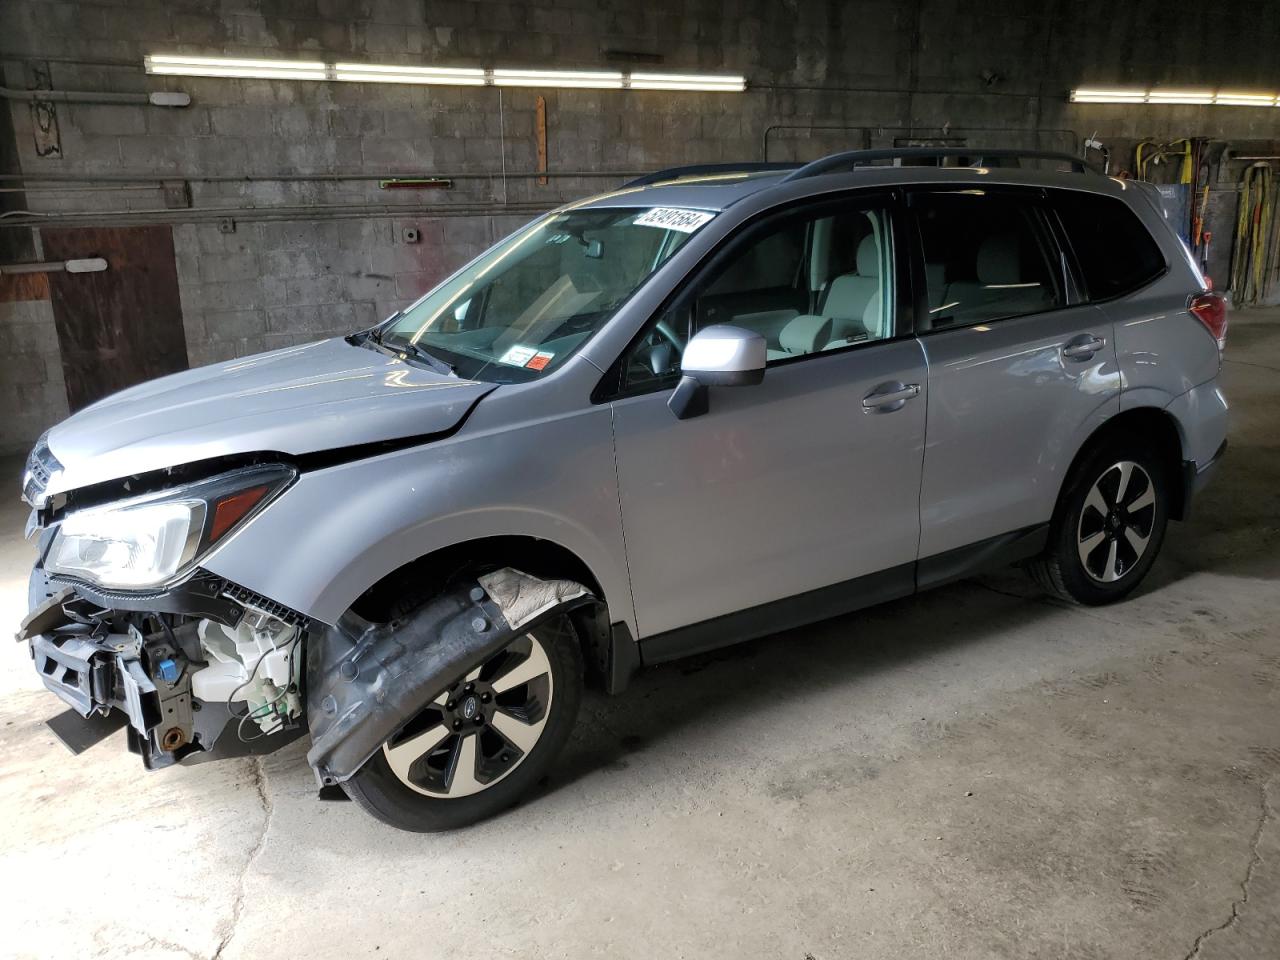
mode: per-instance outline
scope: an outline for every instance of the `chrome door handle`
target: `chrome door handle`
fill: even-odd
[[[1090,334],[1085,334],[1073,339],[1063,346],[1062,351],[1064,358],[1075,360],[1089,360],[1106,345],[1106,340]]]
[[[905,401],[920,395],[920,384],[886,384],[877,388],[863,398],[862,403],[864,410],[869,412],[894,405],[900,405]],[[891,386],[893,389],[884,389]]]

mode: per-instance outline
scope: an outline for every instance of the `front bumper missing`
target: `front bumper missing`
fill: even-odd
[[[235,626],[256,598],[218,578],[202,578],[156,595],[108,596],[83,585],[59,587],[38,570],[33,571],[30,596],[35,607],[23,622],[16,639],[26,642],[42,684],[71,708],[49,722],[52,731],[76,754],[125,725],[130,751],[139,754],[147,768],[276,750],[303,730],[300,722],[259,742],[221,736],[236,716],[230,703],[200,701],[192,695],[192,673],[202,664],[190,641],[179,640],[172,625],[186,619],[193,634],[195,617]],[[144,622],[127,614],[167,615],[165,636],[144,637],[136,624]],[[155,667],[168,659],[168,680]]]

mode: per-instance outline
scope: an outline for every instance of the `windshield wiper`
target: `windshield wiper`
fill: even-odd
[[[380,339],[378,342],[388,349],[410,355],[433,369],[437,372],[456,377],[456,370],[454,366],[430,353],[416,342],[410,341],[397,342],[383,345]]]

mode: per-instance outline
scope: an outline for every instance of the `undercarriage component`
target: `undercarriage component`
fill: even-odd
[[[301,729],[302,707],[299,683],[304,617],[242,591],[231,597],[226,582],[206,577],[155,596],[131,595],[118,605],[94,590],[51,583],[33,573],[32,594],[46,596],[24,620],[17,639],[28,642],[37,671],[47,688],[68,704],[79,718],[126,717],[129,746],[151,768],[206,758],[228,726],[236,731],[231,752],[242,753],[240,745],[273,733],[272,746],[289,741],[280,732]],[[111,732],[110,723],[100,723],[98,737],[59,737],[81,749]],[[243,729],[250,719],[260,729],[253,738],[244,736]]]
[[[246,607],[244,616],[234,629],[210,620],[199,620],[198,634],[208,665],[191,674],[192,693],[203,702],[228,704],[243,701],[247,704],[245,714],[266,734],[278,732],[291,720],[301,716],[302,709],[297,680],[301,669],[301,657],[297,656],[301,635],[300,629],[254,607]]]
[[[443,593],[406,618],[377,626],[348,613],[337,626],[311,632],[307,642],[307,710],[313,745],[307,757],[322,786],[346,781],[406,722],[456,680],[545,619],[597,601],[580,583],[564,580],[544,580],[507,568]]]

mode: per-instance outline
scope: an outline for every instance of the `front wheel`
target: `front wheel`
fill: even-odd
[[[343,787],[352,800],[378,819],[402,829],[425,832],[453,829],[489,817],[514,804],[544,774],[568,738],[578,710],[583,686],[583,667],[577,635],[567,617],[557,617],[531,630],[465,676],[457,678],[444,693],[408,721]]]
[[[1050,593],[1088,606],[1115,602],[1132,592],[1150,569],[1162,544],[1168,517],[1168,473],[1158,456],[1138,442],[1121,440],[1103,444],[1080,463],[1069,478],[1053,522],[1045,554],[1028,565],[1034,579]]]

